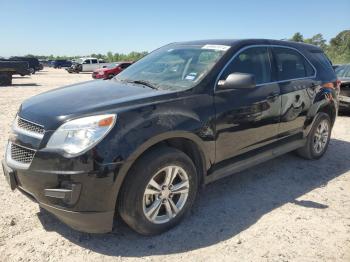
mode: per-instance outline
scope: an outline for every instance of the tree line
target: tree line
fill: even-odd
[[[92,57],[105,60],[109,62],[126,61],[134,61],[138,60],[144,56],[148,54],[149,53],[145,51],[143,52],[136,52],[134,51],[127,54],[119,53],[115,53],[109,52],[106,54],[99,54],[101,53],[96,54],[94,53],[89,55],[85,55],[86,58],[87,57]],[[84,56],[57,56],[51,55],[47,56],[37,55],[28,54],[27,57],[35,57],[39,59],[46,60],[72,60],[77,59]]]
[[[323,49],[323,50],[331,60],[335,64],[341,64],[350,63],[350,30],[344,30],[338,34],[333,38],[331,38],[329,42],[326,41],[321,33],[315,35],[310,38],[306,38],[299,32],[296,33],[288,40],[298,42],[302,42],[310,44],[315,45]]]
[[[290,39],[284,39],[297,42],[302,42],[318,46],[324,50],[324,51],[332,61],[335,64],[339,64],[350,63],[350,30],[344,30],[338,34],[328,42],[326,40],[321,33],[316,34],[310,38],[306,38],[299,32],[295,33]],[[141,52],[136,52],[134,51],[127,54],[119,53],[114,53],[110,51],[105,54],[93,54],[89,55],[89,56],[105,60],[109,62],[124,61],[136,61],[149,53],[147,51]],[[71,60],[79,58],[81,56],[56,56],[52,55],[48,56],[42,56],[26,55],[32,57],[36,57],[40,59],[52,60],[61,59],[66,59]]]

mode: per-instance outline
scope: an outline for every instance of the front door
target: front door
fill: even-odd
[[[216,86],[215,97],[216,119],[216,162],[218,162],[255,149],[268,144],[276,140],[277,138],[280,119],[281,101],[280,92],[278,83],[273,83],[270,51],[268,47],[248,47],[237,54],[228,66],[224,70],[219,78],[219,82],[226,79],[229,74],[236,72],[254,74],[257,86],[252,89],[232,89],[220,90],[220,86]]]
[[[316,71],[310,63],[303,55],[296,50],[286,47],[273,47],[272,49],[276,64],[277,78],[280,87],[282,107],[281,108],[281,121],[279,131],[281,138],[285,137],[294,136],[295,139],[299,139],[302,137],[307,114],[312,104],[316,94],[316,89],[317,83],[315,80]]]

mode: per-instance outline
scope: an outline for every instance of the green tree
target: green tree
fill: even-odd
[[[315,45],[323,49],[324,50],[326,50],[327,46],[326,41],[323,37],[324,36],[320,33],[317,34],[308,39],[305,39],[304,42],[310,44]]]
[[[350,30],[345,30],[341,32],[337,35],[337,36],[331,39],[330,42],[327,52],[328,55],[334,63],[340,63],[338,64],[346,63],[350,63]]]
[[[290,40],[296,42],[303,42],[303,35],[299,32],[297,32],[297,34],[296,32]]]

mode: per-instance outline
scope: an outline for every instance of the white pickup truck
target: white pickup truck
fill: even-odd
[[[70,73],[89,72],[93,72],[94,70],[108,66],[111,63],[106,63],[104,60],[91,57],[84,57],[75,60],[73,65],[69,68],[67,68],[67,71]]]

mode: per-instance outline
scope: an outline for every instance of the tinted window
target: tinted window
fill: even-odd
[[[222,80],[226,79],[229,74],[234,73],[244,73],[253,74],[255,77],[256,84],[261,84],[271,82],[271,68],[269,56],[268,48],[264,47],[256,47],[250,48],[245,50],[238,55],[225,70],[221,77],[221,81]]]
[[[119,66],[123,69],[127,68],[130,64],[122,64]]]
[[[96,59],[91,59],[91,63],[94,64],[98,63],[98,60]]]
[[[287,48],[282,48],[276,47],[278,48],[273,48],[277,66],[278,79],[279,81],[284,80],[294,79],[313,76],[315,72],[309,62],[298,52],[294,50]]]

